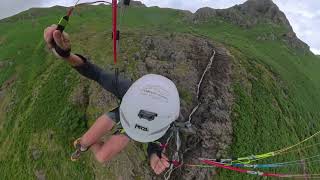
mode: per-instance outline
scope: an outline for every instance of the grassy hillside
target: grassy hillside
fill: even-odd
[[[288,47],[279,41],[266,41],[260,42],[256,40],[255,33],[262,33],[270,27],[263,26],[256,28],[249,32],[235,28],[226,36],[234,36],[226,40],[213,34],[212,37],[224,41],[230,48],[235,57],[234,76],[235,80],[233,85],[236,98],[233,113],[234,130],[235,134],[234,138],[234,142],[231,153],[236,157],[259,153],[270,152],[296,143],[319,131],[319,112],[317,109],[320,101],[319,96],[319,79],[318,72],[316,68],[320,65],[318,60],[311,54],[303,55]],[[270,163],[301,159],[318,153],[318,147],[314,147],[306,150],[299,150],[295,153],[291,153],[268,160],[260,163]],[[283,173],[290,173],[303,174],[303,167],[299,166],[292,166],[292,167],[275,171],[271,169],[267,169],[267,171]],[[236,173],[222,172],[221,179],[247,179],[250,177],[236,175]],[[319,168],[313,164],[306,164],[308,172],[319,172]],[[308,143],[307,145],[319,143],[319,137]],[[278,30],[272,29],[273,32]]]
[[[36,171],[43,170],[48,179],[90,179],[107,177],[114,180],[121,175],[126,176],[125,168],[130,165],[135,165],[136,179],[145,177],[141,168],[148,168],[143,151],[138,151],[142,148],[132,144],[125,153],[134,164],[125,161],[116,161],[104,168],[95,163],[90,155],[85,156],[81,163],[73,163],[68,159],[72,150],[71,142],[82,134],[87,128],[84,119],[89,119],[90,123],[100,114],[112,107],[104,107],[90,106],[86,109],[73,103],[70,99],[81,83],[91,86],[90,82],[81,80],[77,73],[61,61],[57,61],[53,56],[46,52],[42,38],[42,32],[45,27],[56,22],[65,11],[59,7],[50,9],[34,9],[20,14],[14,17],[0,21],[0,85],[2,85],[0,96],[0,165],[0,179],[34,179]],[[229,155],[241,156],[272,151],[295,143],[320,130],[319,120],[320,114],[318,108],[320,104],[320,62],[318,58],[310,53],[302,54],[286,45],[281,39],[281,34],[287,30],[281,27],[262,24],[252,29],[244,29],[219,19],[213,19],[208,22],[200,24],[193,24],[188,22],[181,11],[155,8],[131,8],[126,13],[122,28],[124,41],[123,46],[125,57],[131,57],[138,49],[141,36],[146,35],[169,33],[187,33],[208,38],[224,44],[230,51],[234,57],[233,74],[233,90],[235,98],[233,113],[234,143]],[[71,35],[74,51],[90,55],[98,65],[108,66],[112,62],[110,37],[111,21],[111,8],[105,6],[82,7],[72,19],[71,23],[67,30]],[[293,160],[316,155],[320,148],[315,146],[311,148],[271,159],[269,162]],[[256,179],[256,177],[221,171],[218,179]],[[257,40],[258,35],[274,33],[278,38],[274,40]],[[277,170],[276,172],[286,172],[301,173],[302,169],[299,165],[288,169]],[[308,172],[320,173],[320,168],[311,164],[306,164]],[[136,68],[134,62],[130,62],[131,70],[128,74],[135,75]],[[309,143],[319,143],[320,137]],[[132,152],[139,153],[137,157],[131,157]],[[135,164],[134,161],[145,163],[145,165]],[[39,157],[35,157],[38,150]]]

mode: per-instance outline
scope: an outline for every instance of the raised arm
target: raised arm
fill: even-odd
[[[57,25],[53,25],[45,29],[44,34],[44,38],[49,49],[52,50],[57,57],[66,61],[75,69],[81,74],[86,77],[99,83],[102,87],[116,96],[121,99],[129,88],[131,86],[132,82],[123,78],[118,78],[112,73],[104,71],[100,68],[89,61],[84,57],[78,54],[71,53],[71,46],[68,34],[62,33],[56,29]]]
[[[97,66],[91,63],[87,59],[82,56],[77,54],[75,58],[77,58],[75,59],[72,58],[69,60],[71,65],[74,62],[79,60],[75,60],[80,58],[81,59],[83,63],[79,65],[73,66],[79,73],[88,78],[97,82],[105,89],[113,94],[120,99],[123,97],[131,85],[132,83],[131,81],[120,77],[117,78],[114,73],[111,73],[103,70]]]

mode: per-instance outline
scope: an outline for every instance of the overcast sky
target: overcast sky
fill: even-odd
[[[301,39],[309,45],[314,53],[320,54],[320,34],[319,36],[320,28],[320,0],[273,0],[280,8],[286,15],[298,36]],[[246,1],[244,0],[178,0],[140,0],[148,6],[152,6],[169,7],[179,9],[189,10],[195,12],[199,8],[207,6],[214,8],[225,8],[230,7],[236,4],[240,4]],[[75,0],[29,0],[25,1],[19,0],[1,0],[0,15],[0,19],[13,15],[19,12],[23,11],[32,7],[49,7],[57,4],[61,5],[70,6],[74,3]],[[81,2],[86,2],[86,0],[81,0]],[[94,0],[87,0],[92,1]]]

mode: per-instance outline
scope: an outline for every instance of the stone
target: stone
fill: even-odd
[[[32,149],[31,152],[32,150],[32,156],[33,160],[37,160],[42,156],[42,152],[40,150],[36,149]]]
[[[34,173],[37,179],[38,180],[46,180],[45,172],[42,170],[36,170]]]

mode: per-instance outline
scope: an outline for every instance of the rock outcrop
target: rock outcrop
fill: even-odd
[[[226,9],[214,9],[207,7],[199,9],[195,14],[193,19],[195,22],[200,21],[205,21],[213,17],[219,17],[227,20],[235,24],[239,25],[243,27],[251,27],[256,25],[259,23],[272,23],[285,26],[289,29],[293,30],[292,29],[288,20],[283,12],[281,12],[277,5],[272,2],[272,0],[250,0],[240,5],[236,5],[230,8]]]
[[[284,34],[282,34],[282,40],[286,42],[289,45],[294,48],[304,52],[309,51],[310,47],[304,42],[297,37],[295,32],[294,31],[290,31]]]
[[[130,7],[145,7],[147,6],[140,1],[133,1],[131,0],[130,5]],[[122,0],[118,3],[121,5],[123,4],[123,0]]]
[[[131,1],[130,6],[137,7],[146,7],[146,5],[139,1]]]
[[[233,98],[229,89],[231,80],[231,57],[227,49],[216,43],[202,38],[189,35],[178,35],[173,34],[165,36],[147,36],[142,41],[141,51],[134,55],[137,62],[138,73],[138,77],[148,73],[154,73],[163,75],[172,79],[177,86],[181,97],[181,112],[184,118],[179,120],[185,121],[189,115],[192,109],[197,103],[196,94],[197,84],[212,55],[214,49],[217,53],[214,60],[212,68],[205,77],[201,89],[200,101],[203,103],[194,115],[192,122],[196,134],[186,134],[182,133],[183,145],[182,149],[184,162],[189,163],[199,163],[197,157],[209,157],[213,158],[222,156],[227,154],[226,149],[232,144],[232,124],[230,116]],[[214,172],[207,169],[182,168],[175,172],[175,174],[171,179],[205,179],[212,176]]]
[[[221,18],[227,21],[245,28],[250,28],[255,26],[258,24],[270,24],[287,28],[287,32],[279,36],[291,47],[305,51],[309,50],[309,46],[298,38],[294,32],[288,20],[283,12],[279,8],[272,0],[249,0],[244,3],[240,5],[236,5],[230,8],[226,9],[214,9],[207,7],[199,9],[194,15],[192,19],[194,23],[197,23],[209,21],[212,18]]]

